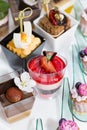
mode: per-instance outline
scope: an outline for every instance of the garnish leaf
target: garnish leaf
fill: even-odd
[[[47,60],[49,61],[53,59],[53,58],[57,53],[58,52],[47,51],[43,51],[43,55],[46,56]]]

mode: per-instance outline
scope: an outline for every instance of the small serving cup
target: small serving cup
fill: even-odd
[[[21,75],[18,74],[21,74],[23,71],[23,69],[19,69],[17,70],[16,68],[16,70],[9,73],[5,74],[1,76],[0,77],[0,109],[2,113],[2,118],[9,123],[13,123],[19,120],[23,119],[27,117],[31,114],[34,102],[35,102],[35,98],[32,92],[28,93],[23,93],[23,96],[21,100],[15,103],[13,103],[9,102],[9,101],[6,97],[6,92],[9,88],[13,86],[16,87],[17,87],[14,82],[14,79],[17,75],[17,77]],[[4,127],[3,128],[4,130]]]
[[[57,96],[57,93],[59,89],[61,86],[62,82],[65,72],[67,65],[67,60],[62,56],[58,55],[59,58],[64,62],[65,66],[60,70],[56,72],[50,73],[45,73],[37,72],[33,71],[30,67],[31,66],[35,66],[35,63],[38,64],[39,64],[40,61],[38,59],[39,56],[32,57],[32,59],[27,62],[27,67],[31,78],[36,82],[36,86],[34,88],[36,95],[37,95],[42,98],[45,99],[52,99],[52,98]],[[31,64],[32,60],[34,59],[37,58],[37,61],[33,61],[34,64],[32,65]]]
[[[38,25],[39,21],[44,15],[42,15],[35,20],[34,21],[35,29],[37,33],[44,37],[47,41],[45,45],[48,50],[54,51],[58,51],[59,52],[67,50],[67,49],[71,44],[72,40],[73,42],[75,32],[78,25],[78,21],[76,21],[73,17],[66,13],[62,11],[59,12],[61,12],[67,16],[71,21],[71,27],[59,36],[55,38],[50,34],[48,33],[44,30]]]

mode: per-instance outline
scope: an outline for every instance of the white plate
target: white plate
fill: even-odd
[[[32,6],[38,3],[36,2],[38,1],[32,0],[24,0],[22,1],[28,5]]]

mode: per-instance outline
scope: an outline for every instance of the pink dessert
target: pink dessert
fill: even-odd
[[[48,52],[44,51],[43,53],[44,55],[37,56],[32,59],[28,62],[28,68],[31,76],[37,83],[37,87],[41,92],[42,93],[48,95],[46,94],[51,94],[57,91],[57,89],[61,86],[61,82],[63,78],[65,69],[66,67],[66,60],[62,57],[57,56],[56,53],[51,52],[47,51]]]
[[[75,86],[71,91],[71,97],[74,111],[79,113],[81,114],[85,113],[83,114],[87,113],[87,84],[82,84],[84,83],[77,82]]]
[[[71,120],[67,120],[63,118],[59,121],[59,126],[57,130],[80,130],[78,126],[75,122]]]
[[[78,89],[78,92],[80,96],[87,96],[87,84],[81,84]]]

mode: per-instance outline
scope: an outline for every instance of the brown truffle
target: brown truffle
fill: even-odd
[[[23,95],[22,91],[15,87],[11,87],[7,89],[6,94],[7,95],[5,95],[8,101],[12,103],[13,103],[17,102],[21,100]]]

